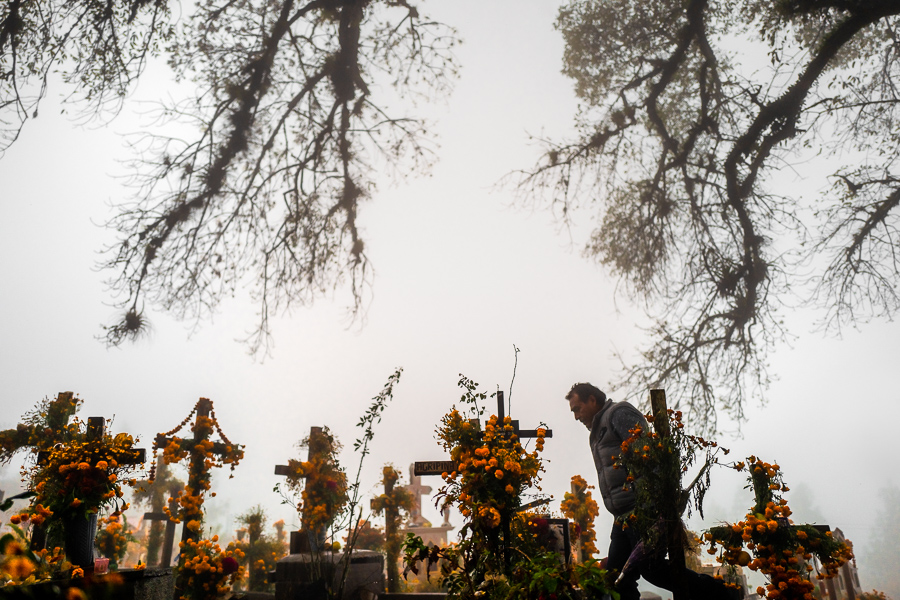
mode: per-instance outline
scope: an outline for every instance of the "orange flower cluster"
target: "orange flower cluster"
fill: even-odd
[[[83,423],[76,418],[74,424],[79,434],[69,442],[57,445],[46,453],[46,458],[32,467],[29,475],[31,487],[36,493],[28,510],[32,524],[40,525],[48,518],[78,517],[98,512],[101,507],[113,505],[116,513],[126,510],[129,505],[121,500],[123,496],[122,485],[135,486],[136,480],[122,477],[139,466],[134,464],[119,464],[121,459],[135,455],[135,441],[129,434],[123,433],[113,436],[106,434],[94,439],[88,438]],[[23,520],[26,515],[19,515]]]
[[[337,458],[342,446],[326,427],[320,432],[306,438],[299,446],[308,448],[309,461],[288,460],[289,472],[287,476],[287,487],[292,493],[301,495],[296,508],[301,515],[301,526],[306,531],[317,532],[331,525],[344,508],[348,500],[346,475]]]
[[[562,514],[571,520],[570,526],[572,539],[577,541],[581,548],[583,560],[589,559],[599,551],[595,545],[596,535],[593,522],[600,512],[597,502],[593,499],[589,489],[593,489],[580,475],[574,475],[571,480],[572,488],[576,491],[566,493],[560,507]]]
[[[184,521],[193,535],[199,534],[203,520],[203,504],[206,493],[210,491],[210,472],[212,468],[230,465],[232,472],[244,455],[242,447],[229,442],[222,433],[213,417],[198,415],[190,430],[194,433],[194,439],[189,440],[173,438],[169,440],[163,451],[162,459],[165,464],[172,464],[190,457],[191,472],[188,484],[175,497],[175,503],[180,507],[174,516],[167,505],[163,509],[169,519],[177,523]],[[225,443],[219,449],[210,439],[214,431],[218,431]],[[175,433],[182,428],[194,413],[174,430],[166,433],[164,437]],[[158,449],[154,442],[154,453]],[[151,472],[155,476],[155,465]]]
[[[494,529],[500,525],[503,513],[512,514],[520,505],[520,494],[540,481],[539,474],[543,469],[539,455],[544,445],[544,429],[538,429],[535,451],[527,452],[513,432],[512,420],[507,416],[501,424],[496,415],[491,415],[481,433],[477,425],[463,418],[456,408],[443,418],[438,434],[443,447],[449,450],[451,457],[458,465],[458,471],[442,474],[445,484],[441,493],[445,495],[448,503],[456,503],[461,513],[482,529]]]
[[[180,591],[179,600],[211,600],[225,594],[233,584],[241,580],[244,574],[244,569],[240,564],[245,554],[232,543],[223,552],[218,543],[218,535],[211,539],[195,541],[190,539],[179,543],[182,557],[180,567],[186,576],[186,585]]]
[[[819,579],[834,577],[839,567],[853,557],[851,547],[832,538],[831,533],[809,525],[794,526],[789,518],[791,511],[786,500],[779,495],[788,490],[782,481],[779,464],[769,464],[751,455],[748,459],[749,467],[749,478],[756,496],[756,503],[743,520],[727,526],[711,528],[704,536],[710,544],[709,554],[719,553],[717,560],[722,563],[745,566],[766,576],[769,583],[756,589],[758,594],[771,600],[814,600],[814,585],[809,578],[814,568],[808,561],[815,555],[822,564],[822,572],[815,575]]]

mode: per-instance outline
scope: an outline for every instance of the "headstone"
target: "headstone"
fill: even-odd
[[[275,600],[308,600],[316,597],[316,590],[327,584],[335,594],[343,575],[348,555],[343,552],[319,552],[290,554],[276,562],[275,577]],[[383,593],[385,589],[384,563],[384,554],[369,550],[354,550],[350,555],[349,567],[341,596],[341,600],[368,600]]]
[[[349,557],[346,552],[333,552],[329,546],[324,545],[324,530],[316,533],[302,529],[290,534],[290,554],[276,562],[275,575],[275,600],[307,600],[324,596],[326,587],[335,595],[346,570],[346,578],[341,596],[342,600],[369,600],[385,590],[384,557],[381,553],[368,550],[353,550]],[[322,449],[317,439],[325,434],[323,427],[310,427],[308,462],[312,462]],[[287,465],[275,465],[275,475],[287,476],[294,472],[297,466],[293,460]],[[308,516],[304,513],[301,520],[308,522]]]

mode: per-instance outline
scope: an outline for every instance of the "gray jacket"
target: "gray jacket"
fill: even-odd
[[[590,436],[590,445],[598,476],[599,488],[606,509],[613,515],[617,517],[633,509],[635,505],[635,495],[631,485],[626,485],[627,472],[623,469],[617,469],[613,466],[621,451],[621,443],[630,436],[629,430],[640,424],[647,432],[647,423],[640,411],[627,402],[614,402],[609,399],[593,418]]]

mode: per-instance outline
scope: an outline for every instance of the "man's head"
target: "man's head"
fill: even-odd
[[[589,383],[575,383],[566,396],[571,411],[575,419],[583,424],[590,430],[593,420],[596,415],[602,408],[606,401],[606,395],[598,388]]]

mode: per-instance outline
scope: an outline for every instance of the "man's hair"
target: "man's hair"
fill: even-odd
[[[575,383],[565,397],[568,401],[573,395],[577,395],[581,402],[587,402],[592,395],[597,401],[602,404],[606,402],[606,394],[595,386],[589,383]]]

